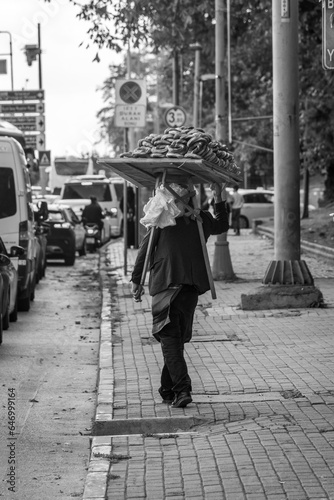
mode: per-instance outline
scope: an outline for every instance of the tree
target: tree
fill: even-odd
[[[79,17],[89,23],[88,34],[92,43],[99,47],[106,46],[118,52],[125,48],[129,40],[134,48],[142,51],[144,47],[157,55],[164,51],[172,59],[176,52],[182,56],[183,80],[183,99],[181,104],[188,110],[192,110],[193,74],[193,53],[188,46],[196,41],[202,44],[201,74],[214,73],[215,50],[214,5],[213,0],[88,0],[83,6],[75,0],[68,0],[79,7]],[[333,72],[323,70],[321,64],[321,3],[314,0],[299,0],[300,82],[300,107],[301,167],[307,163],[311,173],[319,170],[325,177],[325,202],[334,201],[334,168],[333,131],[334,119]],[[236,118],[267,116],[272,115],[272,51],[271,0],[234,0],[231,4],[232,116]],[[233,122],[234,156],[250,167],[251,182],[269,182],[272,169],[272,155],[265,150],[272,149],[272,122],[268,119]],[[203,86],[203,126],[210,131],[215,131],[215,94],[214,85],[208,83]],[[166,58],[163,70],[166,91],[171,88],[171,64]],[[253,148],[241,143],[253,144]],[[256,146],[266,148],[257,150]]]

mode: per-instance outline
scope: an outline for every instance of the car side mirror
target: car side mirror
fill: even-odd
[[[25,251],[25,249],[24,248],[20,246],[15,245],[10,248],[10,257],[18,257],[24,255]]]

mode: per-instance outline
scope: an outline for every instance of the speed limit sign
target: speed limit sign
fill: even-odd
[[[184,125],[187,117],[186,112],[182,107],[178,106],[174,106],[166,110],[164,117],[166,124],[171,127],[179,127]]]

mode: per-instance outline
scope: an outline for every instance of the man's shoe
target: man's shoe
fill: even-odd
[[[183,392],[178,393],[171,405],[172,408],[181,408],[185,407],[190,403],[192,402],[192,398],[189,392],[181,391]]]
[[[163,401],[163,403],[170,404],[172,403],[175,397],[175,395],[173,391],[159,388],[159,390],[158,391]]]

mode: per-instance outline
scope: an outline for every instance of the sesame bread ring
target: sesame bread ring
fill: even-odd
[[[198,159],[202,159],[201,156],[198,155],[193,153],[188,152],[188,153],[185,154],[184,157],[189,158]]]
[[[166,155],[166,157],[171,158],[184,158],[184,155],[176,153],[170,152],[169,151]]]

